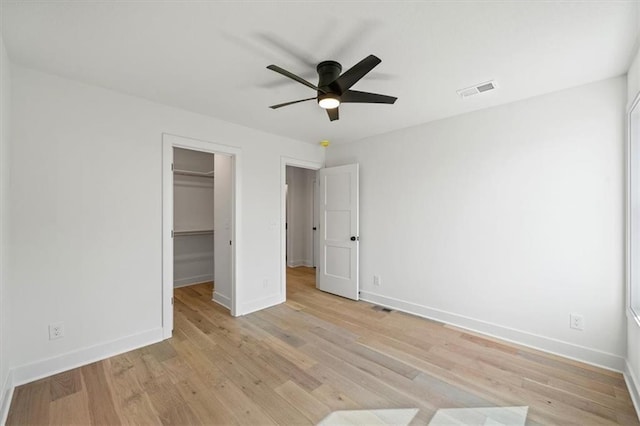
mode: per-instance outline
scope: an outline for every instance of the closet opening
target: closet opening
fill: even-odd
[[[173,147],[174,161],[174,185],[174,288],[189,286],[205,283],[213,283],[215,262],[214,255],[214,154]]]
[[[173,147],[174,233],[174,288],[189,286],[198,286],[198,290],[211,288],[212,300],[229,309],[231,297],[230,233],[231,213],[231,157],[213,153]]]
[[[175,304],[180,302],[174,296],[184,297],[195,292],[230,311],[230,315],[236,315],[235,295],[236,263],[237,246],[236,242],[237,228],[236,222],[238,183],[238,155],[231,147],[165,134],[163,138],[163,272],[162,297],[163,301],[162,316],[163,334],[166,339],[172,336]]]

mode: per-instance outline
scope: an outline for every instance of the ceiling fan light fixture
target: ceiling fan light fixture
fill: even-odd
[[[334,97],[333,95],[329,95],[321,98],[318,101],[319,106],[324,109],[332,109],[336,108],[340,105],[340,101],[338,97]]]

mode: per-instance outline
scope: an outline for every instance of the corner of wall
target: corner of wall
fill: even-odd
[[[2,396],[0,399],[0,425],[5,425],[8,417],[9,409],[11,404],[14,388],[12,371],[9,371],[5,381],[2,385],[1,392],[2,390]]]
[[[634,406],[639,420],[640,420],[640,382],[638,378],[630,364],[627,359],[625,364],[625,368],[623,373],[625,381],[631,397]]]
[[[634,320],[629,319],[627,322],[627,346],[625,359],[624,374],[625,381],[637,413],[640,420],[640,378],[637,374],[640,367],[638,360],[640,357],[640,350],[637,344],[640,337],[640,330]],[[631,61],[627,74],[627,107],[630,107],[640,92],[640,3],[636,3],[636,41],[633,48]],[[627,228],[625,231],[628,237],[629,230]],[[628,194],[625,202],[629,203]],[[629,303],[627,299],[625,303],[627,307]],[[625,116],[625,122],[629,119]]]
[[[4,424],[13,392],[13,383],[11,373],[9,369],[8,341],[8,302],[7,298],[8,278],[8,268],[10,263],[8,259],[8,242],[9,221],[8,212],[9,204],[7,200],[8,195],[9,163],[10,114],[11,96],[11,88],[10,63],[3,40],[0,34],[0,404],[0,424]]]

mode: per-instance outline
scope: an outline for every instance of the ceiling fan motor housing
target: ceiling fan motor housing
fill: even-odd
[[[331,84],[339,77],[342,70],[341,64],[335,61],[329,60],[321,62],[317,66],[317,70],[319,77],[318,88],[327,89],[326,92],[332,92],[340,96],[339,87],[332,87]],[[323,94],[320,90],[318,93],[319,96]]]

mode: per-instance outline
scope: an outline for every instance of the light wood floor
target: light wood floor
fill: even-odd
[[[437,323],[398,312],[387,312],[368,303],[350,301],[315,290],[313,268],[298,268],[288,271],[288,303],[240,318],[231,318],[226,311],[211,301],[211,283],[176,289],[174,338],[16,388],[8,419],[8,425],[47,424],[208,424],[287,425],[316,423],[335,409],[420,408],[413,424],[426,424],[438,408],[529,405],[528,424],[612,424],[639,425],[622,376],[616,373],[482,337]]]

